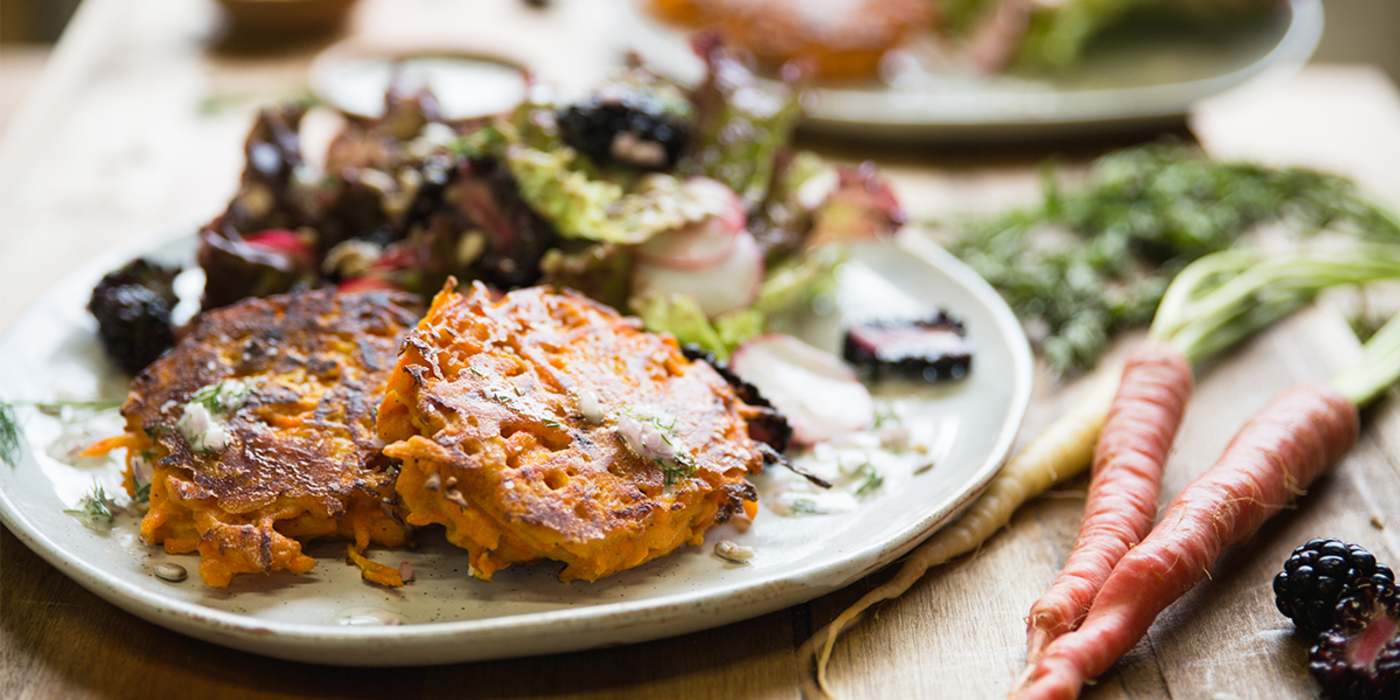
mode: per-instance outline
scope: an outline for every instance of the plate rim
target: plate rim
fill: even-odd
[[[527,656],[597,648],[600,643],[571,643],[568,631],[613,632],[621,644],[648,641],[711,628],[779,610],[844,587],[898,559],[955,518],[983,492],[1007,460],[1028,410],[1034,378],[1032,353],[1021,325],[999,294],[975,272],[938,246],[924,231],[909,226],[890,243],[917,258],[968,291],[990,313],[1012,359],[1009,405],[992,450],[945,506],[935,503],[924,516],[889,537],[837,558],[752,581],[722,585],[712,589],[498,617],[380,627],[341,626],[270,620],[219,610],[165,596],[105,573],[101,564],[73,554],[61,541],[44,533],[10,494],[0,489],[0,520],[29,548],[82,587],[118,607],[152,623],[203,640],[275,658],[347,666],[408,666]],[[36,322],[62,289],[97,276],[135,254],[156,250],[192,236],[193,227],[185,226],[121,246],[64,276],[0,335],[0,350],[12,345],[20,330]],[[470,636],[478,646],[485,639],[520,642],[520,634],[553,637],[521,654],[503,645],[501,653],[454,654],[450,641]],[[409,658],[388,654],[374,658],[342,659],[342,654],[384,649],[390,643],[423,651]],[[22,461],[34,461],[33,446],[23,437]],[[850,568],[851,560],[866,563]],[[844,575],[833,573],[850,567]]]

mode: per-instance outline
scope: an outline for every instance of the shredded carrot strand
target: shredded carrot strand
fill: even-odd
[[[82,457],[102,457],[117,449],[125,448],[130,449],[139,448],[142,440],[129,433],[125,433],[100,440],[89,446],[78,454]]]
[[[348,557],[362,570],[362,578],[371,582],[390,587],[404,587],[404,582],[400,573],[397,569],[370,560],[360,553],[353,544],[347,544]]]

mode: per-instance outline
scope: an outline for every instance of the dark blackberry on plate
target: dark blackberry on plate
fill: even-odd
[[[179,300],[172,285],[179,269],[156,264],[144,258],[138,258],[103,277],[93,290],[87,307],[98,322],[98,337],[108,356],[125,372],[132,375],[137,374],[174,344],[175,336],[170,314]]]
[[[675,168],[690,137],[694,119],[694,106],[676,86],[640,69],[633,69],[621,80],[606,85],[583,101],[565,107],[557,114],[557,123],[563,140],[599,166],[621,164],[650,171],[669,171]]]
[[[908,321],[881,321],[852,326],[846,329],[843,347],[843,358],[875,379],[887,374],[929,381],[961,380],[970,370],[974,347],[966,338],[963,323],[943,310],[931,318]]]
[[[1307,633],[1314,633],[1329,629],[1335,624],[1335,613],[1339,602],[1362,589],[1377,586],[1394,587],[1394,575],[1388,567],[1377,564],[1375,557],[1361,546],[1332,539],[1319,538],[1310,541],[1295,550],[1284,565],[1284,569],[1275,576],[1273,584],[1278,610],[1292,619],[1300,630]]]

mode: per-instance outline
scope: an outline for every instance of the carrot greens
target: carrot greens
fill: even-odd
[[[1357,406],[1364,406],[1372,402],[1383,392],[1400,381],[1400,314],[1396,314],[1364,344],[1362,356],[1358,362],[1345,372],[1334,379],[1332,385],[1341,394]]]
[[[1365,244],[1342,250],[1298,251],[1261,260],[1254,254],[1236,250],[1202,261],[1201,268],[1185,273],[1162,304],[1148,336],[1171,342],[1196,366],[1252,334],[1309,303],[1321,290],[1334,285],[1359,284],[1385,279],[1400,278],[1400,249],[1393,245]]]
[[[1148,324],[1171,279],[1191,262],[1206,254],[1229,249],[1241,235],[1261,225],[1282,222],[1305,234],[1340,224],[1366,238],[1400,241],[1400,218],[1342,177],[1301,169],[1277,169],[1246,163],[1213,162],[1195,148],[1165,143],[1113,152],[1096,160],[1078,188],[1067,187],[1048,168],[1043,175],[1043,200],[1036,205],[988,218],[967,218],[945,221],[953,236],[948,248],[996,286],[1021,318],[1045,329],[1038,341],[1044,356],[1056,373],[1067,374],[1093,367],[1115,330]]]

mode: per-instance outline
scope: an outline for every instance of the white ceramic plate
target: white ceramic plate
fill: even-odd
[[[437,98],[444,117],[466,119],[510,111],[525,98],[527,88],[524,69],[504,60],[447,49],[437,50],[421,47],[408,51],[394,51],[362,45],[352,41],[339,44],[320,54],[309,69],[308,80],[312,92],[323,101],[350,115],[377,118],[383,115],[386,94],[393,85],[395,74],[407,85],[426,87]]]
[[[909,401],[908,420],[936,439],[936,466],[922,473],[894,474],[853,513],[785,518],[764,507],[746,532],[731,524],[710,531],[704,547],[686,547],[664,558],[591,584],[558,582],[558,566],[516,567],[497,573],[492,583],[471,578],[464,555],[435,532],[420,533],[423,545],[414,552],[371,550],[372,557],[391,566],[409,560],[418,580],[399,591],[366,584],[345,558],[344,542],[314,544],[306,550],[320,563],[307,575],[239,576],[227,590],[204,587],[195,576],[196,555],[172,556],[140,542],[134,514],[121,515],[110,530],[96,532],[66,513],[97,482],[118,493],[119,467],[114,459],[94,466],[70,466],[47,454],[62,428],[58,420],[26,406],[15,407],[28,440],[17,468],[0,466],[0,516],[17,537],[75,581],[114,604],[149,621],[201,639],[269,656],[328,664],[377,666],[433,664],[550,653],[637,642],[723,625],[800,603],[838,589],[893,561],[961,511],[987,484],[1007,456],[1029,400],[1032,378],[1029,345],[1010,311],[984,280],[917,234],[860,250],[843,270],[835,313],[802,321],[802,332],[814,343],[836,345],[841,318],[920,316],[944,307],[962,317],[977,351],[971,372],[963,381],[947,384],[886,384],[875,388],[876,395]],[[0,397],[7,400],[123,398],[126,384],[104,361],[84,304],[94,282],[140,249],[110,256],[64,280],[16,324],[0,344]],[[144,250],[156,257],[189,263],[194,239],[184,235]],[[749,564],[730,564],[711,553],[714,542],[727,537],[757,552]],[[162,562],[180,563],[192,578],[174,585],[153,577],[152,568]]]
[[[984,141],[1066,137],[1141,129],[1172,123],[1196,102],[1265,75],[1284,78],[1307,62],[1322,35],[1323,13],[1321,0],[1289,0],[1256,21],[1210,30],[1156,27],[1125,27],[1095,39],[1080,62],[1051,76],[977,75],[955,72],[932,72],[906,79],[898,87],[878,81],[821,87],[812,92],[805,125],[809,130],[867,137],[918,138],[942,141]],[[618,3],[611,34],[619,48],[637,52],[654,68],[682,82],[696,83],[703,77],[703,65],[690,51],[686,31],[662,23],[639,10],[639,0]]]

